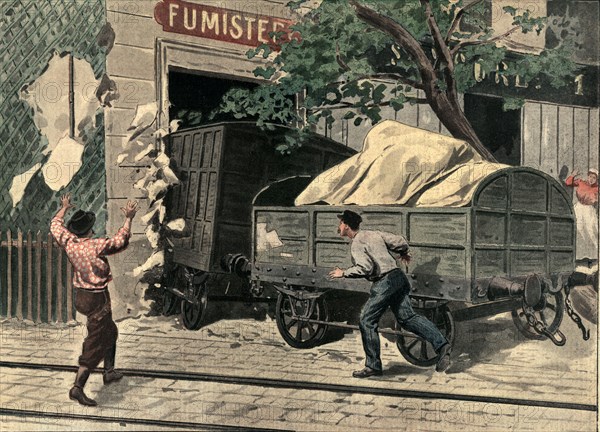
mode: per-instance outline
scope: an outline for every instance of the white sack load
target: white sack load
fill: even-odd
[[[467,142],[406,125],[395,121],[387,120],[378,124],[370,130],[365,139],[362,151],[319,175],[309,185],[296,199],[295,205],[322,203],[333,205],[388,205],[459,206],[467,203],[474,190],[477,180],[472,175],[488,174],[505,166],[498,164],[488,164]],[[430,195],[423,194],[430,186],[433,190]],[[450,175],[460,168],[464,168],[454,176]],[[465,167],[472,164],[478,168],[468,169]],[[446,186],[442,180],[450,180]]]

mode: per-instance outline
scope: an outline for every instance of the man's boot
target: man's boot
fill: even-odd
[[[123,374],[115,371],[114,369],[116,353],[116,343],[107,352],[105,356],[104,363],[104,368],[103,381],[105,385],[114,382],[121,380],[123,378]]]
[[[84,392],[83,389],[85,385],[90,374],[89,368],[80,366],[77,373],[75,380],[74,386],[70,389],[69,394],[70,399],[78,401],[81,405],[88,406],[97,406],[97,402],[94,400],[87,397]]]

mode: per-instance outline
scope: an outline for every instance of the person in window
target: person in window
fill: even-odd
[[[123,375],[114,370],[118,329],[112,318],[111,302],[107,284],[112,280],[110,266],[106,257],[126,249],[131,235],[131,223],[138,210],[138,203],[129,201],[125,208],[121,208],[125,216],[124,224],[112,238],[93,238],[94,232],[93,228],[96,218],[93,212],[79,210],[73,214],[66,227],[64,225],[64,218],[68,210],[72,207],[70,194],[61,196],[61,207],[51,222],[50,229],[53,236],[60,247],[64,249],[74,269],[75,305],[76,310],[87,317],[87,335],[83,343],[82,353],[79,359],[79,367],[73,387],[69,390],[69,398],[87,406],[97,406],[96,401],[86,396],[83,390],[92,369],[96,368],[100,362],[104,362],[103,383],[108,384],[122,379]]]
[[[398,267],[392,253],[400,254],[401,260],[408,264],[410,262],[409,245],[404,237],[387,232],[360,230],[361,215],[346,209],[342,214],[338,215],[339,221],[338,233],[343,237],[351,238],[351,253],[353,265],[345,270],[337,267],[328,274],[332,278],[365,278],[372,282],[370,295],[361,312],[359,326],[366,358],[364,369],[352,373],[355,378],[363,378],[382,375],[382,363],[380,357],[380,344],[378,330],[379,320],[389,306],[402,327],[431,343],[438,355],[436,371],[443,372],[450,366],[451,345],[432,322],[414,312],[409,295],[410,284],[404,272]]]
[[[576,256],[577,260],[587,260],[589,265],[598,259],[598,198],[599,194],[598,179],[598,170],[591,167],[588,171],[587,180],[577,178],[579,173],[576,169],[565,181],[567,186],[575,188],[575,193],[578,201],[574,204],[574,209],[577,220],[577,245]]]

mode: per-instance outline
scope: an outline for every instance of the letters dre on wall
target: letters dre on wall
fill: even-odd
[[[163,26],[164,31],[218,40],[251,46],[256,46],[262,43],[273,43],[273,39],[269,34],[273,32],[291,33],[289,27],[293,22],[286,19],[252,14],[177,0],[164,0],[157,3],[154,10],[154,16],[156,21]]]

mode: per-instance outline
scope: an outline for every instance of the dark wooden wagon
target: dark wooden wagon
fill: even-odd
[[[180,306],[183,324],[190,329],[199,329],[206,306],[209,292],[231,296],[247,294],[248,284],[247,278],[241,278],[234,272],[243,264],[238,258],[243,255],[250,256],[252,240],[252,199],[263,187],[280,179],[296,175],[315,175],[356,153],[350,148],[316,134],[292,155],[282,154],[275,149],[284,142],[287,128],[275,125],[271,131],[263,131],[250,122],[229,122],[179,131],[171,135],[167,150],[173,161],[180,184],[172,190],[167,198],[167,210],[169,220],[184,218],[186,227],[183,235],[174,240],[164,282],[163,313],[174,313]]]
[[[255,228],[251,278],[254,284],[272,285],[279,291],[276,320],[282,337],[292,346],[300,348],[311,347],[320,342],[329,326],[352,327],[347,324],[329,322],[328,294],[346,291],[367,293],[371,283],[360,279],[328,279],[327,274],[335,266],[346,267],[351,266],[349,244],[335,232],[339,222],[336,215],[349,208],[363,216],[361,228],[387,231],[403,235],[409,242],[413,261],[407,271],[411,285],[411,298],[415,307],[434,322],[451,341],[454,337],[454,319],[468,319],[511,310],[518,329],[530,338],[549,338],[559,345],[565,342],[559,329],[564,313],[563,287],[575,267],[575,220],[570,197],[559,182],[542,172],[517,166],[494,172],[479,183],[469,204],[462,207],[344,206],[315,205],[293,206],[294,196],[285,192],[303,189],[299,184],[308,185],[308,179],[296,178],[274,183],[255,197],[253,215]],[[437,359],[431,345],[404,331],[391,331],[398,335],[397,346],[408,361],[418,365],[432,365]],[[261,238],[266,231],[279,241],[269,242]],[[466,306],[451,311],[449,304]]]

